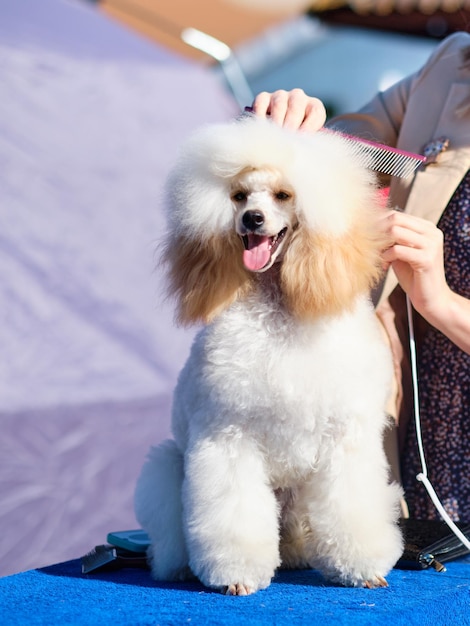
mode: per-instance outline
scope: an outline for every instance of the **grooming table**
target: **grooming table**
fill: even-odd
[[[185,583],[157,583],[151,577],[149,571],[141,569],[126,569],[82,575],[80,560],[74,560],[41,569],[33,570],[0,579],[0,613],[3,626],[27,624],[31,626],[43,624],[112,624],[136,626],[142,624],[209,626],[213,625],[236,626],[287,624],[304,625],[388,625],[428,625],[465,626],[470,624],[470,556],[447,564],[447,571],[439,573],[433,570],[393,570],[388,577],[389,587],[376,589],[344,588],[326,583],[319,573],[313,570],[279,572],[269,588],[246,597],[228,597],[212,591],[195,582]]]

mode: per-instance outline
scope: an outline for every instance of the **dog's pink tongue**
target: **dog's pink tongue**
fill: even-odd
[[[270,251],[269,246],[270,242],[270,238],[266,236],[248,235],[248,249],[245,249],[243,256],[243,261],[246,268],[252,271],[258,271],[264,267],[268,262],[270,258]]]

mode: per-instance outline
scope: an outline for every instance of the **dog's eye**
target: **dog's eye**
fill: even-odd
[[[283,201],[287,200],[291,197],[290,194],[284,191],[280,191],[275,194],[276,199]]]
[[[237,202],[241,202],[245,200],[246,200],[247,196],[245,192],[239,191],[232,195],[232,199]]]

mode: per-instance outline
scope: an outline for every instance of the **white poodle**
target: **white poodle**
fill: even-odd
[[[367,294],[381,272],[380,254],[384,243],[378,223],[379,209],[374,176],[359,164],[337,134],[289,132],[265,120],[249,118],[203,128],[187,144],[168,181],[169,232],[163,256],[169,268],[170,293],[177,297],[179,322],[186,324],[204,321],[175,389],[172,421],[174,438],[151,450],[136,489],[136,516],[151,538],[150,558],[155,579],[180,580],[195,575],[207,586],[235,595],[246,595],[268,586],[277,568],[317,568],[329,579],[347,585],[386,586],[385,577],[402,553],[402,538],[397,526],[399,487],[388,483],[388,469],[382,446],[386,401],[393,366]]]

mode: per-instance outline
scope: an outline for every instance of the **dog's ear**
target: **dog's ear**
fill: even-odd
[[[168,295],[177,298],[177,320],[180,324],[185,325],[202,322],[207,323],[249,289],[252,277],[245,269],[242,262],[243,243],[235,233],[227,233],[205,239],[193,239],[180,235],[169,239],[166,244],[162,261],[168,265],[169,273]]]
[[[381,252],[387,245],[379,230],[372,226],[356,225],[340,236],[325,235],[311,231],[301,225],[295,233],[284,258],[281,271],[281,283],[286,305],[293,314],[302,319],[310,319],[325,315],[335,315],[352,307],[358,295],[368,293],[378,281],[382,274]]]

